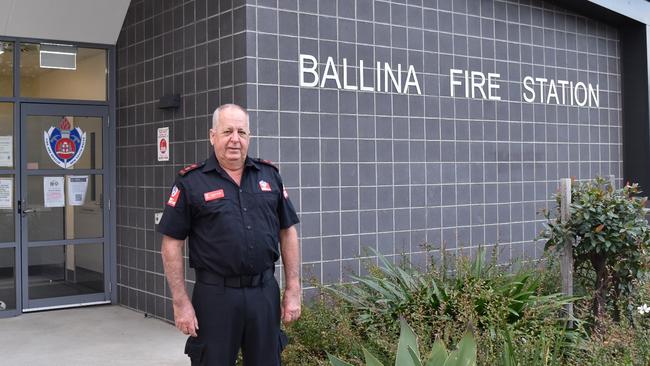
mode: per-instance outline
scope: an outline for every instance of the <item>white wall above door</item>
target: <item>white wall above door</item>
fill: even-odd
[[[6,36],[75,42],[83,42],[115,45],[131,0],[0,0],[0,36]]]

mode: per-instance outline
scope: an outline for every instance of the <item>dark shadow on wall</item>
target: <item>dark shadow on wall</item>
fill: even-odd
[[[622,136],[623,140],[623,175],[624,181],[635,182],[639,183],[643,191],[650,192],[650,90],[649,77],[650,69],[649,60],[650,44],[648,38],[650,34],[650,25],[631,19],[586,0],[563,0],[553,2],[560,6],[573,10],[589,17],[603,21],[618,27],[620,33],[621,77],[622,91],[621,95],[623,126]],[[634,2],[627,4],[631,13],[646,11],[648,7],[642,3]]]

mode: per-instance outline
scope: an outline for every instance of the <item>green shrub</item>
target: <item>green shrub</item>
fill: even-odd
[[[282,358],[285,365],[330,365],[327,354],[332,354],[353,365],[366,365],[364,349],[384,365],[392,365],[398,350],[400,328],[398,320],[402,317],[412,326],[420,350],[432,350],[435,340],[452,349],[470,328],[477,345],[477,364],[493,366],[561,366],[650,365],[650,314],[639,314],[636,307],[645,304],[650,305],[650,283],[640,279],[634,285],[636,291],[623,300],[633,305],[630,319],[624,317],[619,323],[607,320],[592,334],[586,333],[584,321],[576,320],[576,329],[566,329],[561,308],[569,299],[557,294],[559,283],[558,269],[552,260],[546,259],[539,265],[521,265],[514,269],[495,266],[494,259],[486,260],[484,255],[478,255],[473,261],[458,257],[451,272],[434,268],[424,272],[415,271],[405,263],[398,266],[379,256],[380,266],[369,268],[369,274],[355,285],[336,286],[331,290],[323,289],[321,299],[304,307],[303,317],[287,328],[291,341]],[[575,316],[581,320],[590,313],[591,299],[575,298]]]
[[[572,365],[617,366],[650,366],[650,329],[645,318],[636,312],[631,319],[624,317],[617,321],[613,321],[609,316],[599,319],[599,326],[583,344],[579,352],[575,353],[570,361]],[[577,303],[577,311],[587,313],[591,311],[591,303]]]
[[[593,291],[592,313],[595,319],[604,318],[607,308],[613,309],[612,314],[615,320],[620,320],[620,299],[633,293],[635,281],[648,269],[648,250],[650,246],[650,226],[645,217],[646,212],[644,208],[647,198],[636,197],[641,192],[636,184],[616,189],[601,177],[594,180],[582,183],[573,182],[571,192],[570,218],[565,224],[556,219],[560,214],[560,193],[556,195],[557,207],[553,216],[548,210],[545,214],[547,221],[542,237],[547,240],[546,249],[562,249],[567,241],[577,238],[573,247],[575,274],[585,283],[584,287]]]
[[[326,289],[332,296],[343,301],[355,318],[356,326],[366,339],[377,339],[376,344],[386,355],[392,353],[390,338],[381,335],[392,335],[394,340],[399,332],[396,328],[397,319],[404,317],[414,328],[424,348],[431,348],[434,339],[439,338],[449,345],[454,344],[460,339],[468,326],[474,328],[474,333],[479,344],[479,363],[486,365],[497,364],[503,351],[507,331],[511,331],[515,339],[514,344],[534,344],[541,339],[548,339],[546,347],[559,357],[563,357],[563,351],[581,337],[574,331],[564,331],[564,321],[560,318],[562,306],[571,300],[556,293],[542,293],[548,287],[543,270],[522,266],[512,273],[495,265],[494,260],[486,261],[484,252],[480,251],[472,262],[463,257],[456,262],[454,275],[445,275],[446,271],[436,271],[434,267],[426,273],[405,266],[397,266],[378,253],[380,266],[371,269],[369,276],[355,277],[357,284]]]
[[[332,301],[317,301],[303,308],[301,318],[286,328],[290,341],[283,353],[283,364],[290,365],[302,365],[306,366],[327,364],[327,353],[334,353],[349,359],[360,359],[363,355],[360,346],[363,342],[357,331],[353,328],[352,315],[346,311],[345,307],[339,306]]]
[[[437,340],[434,344],[429,357],[422,361],[420,354],[416,334],[403,318],[400,322],[400,336],[395,359],[395,365],[404,366],[472,366],[476,365],[477,351],[476,343],[471,333],[466,333],[455,350],[449,352],[443,342]],[[366,366],[383,366],[382,362],[370,352],[363,348]],[[353,366],[341,360],[334,356],[329,355],[329,359],[332,366]]]

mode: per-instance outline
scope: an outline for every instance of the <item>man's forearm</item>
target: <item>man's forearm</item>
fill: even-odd
[[[161,248],[163,263],[167,279],[172,295],[174,303],[181,304],[189,301],[185,285],[183,251],[184,241],[175,239],[164,235],[162,242],[162,248]]]
[[[300,254],[298,237],[297,232],[294,226],[281,230],[280,234],[281,250],[282,260],[284,268],[285,278],[285,289],[294,289],[298,290],[301,289],[299,272],[300,266]]]

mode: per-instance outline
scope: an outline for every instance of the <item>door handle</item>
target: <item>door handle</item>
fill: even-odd
[[[22,209],[23,206],[26,206],[26,202],[22,201],[23,200],[18,200],[17,205],[18,213],[22,215],[33,213],[39,211],[36,209]]]

